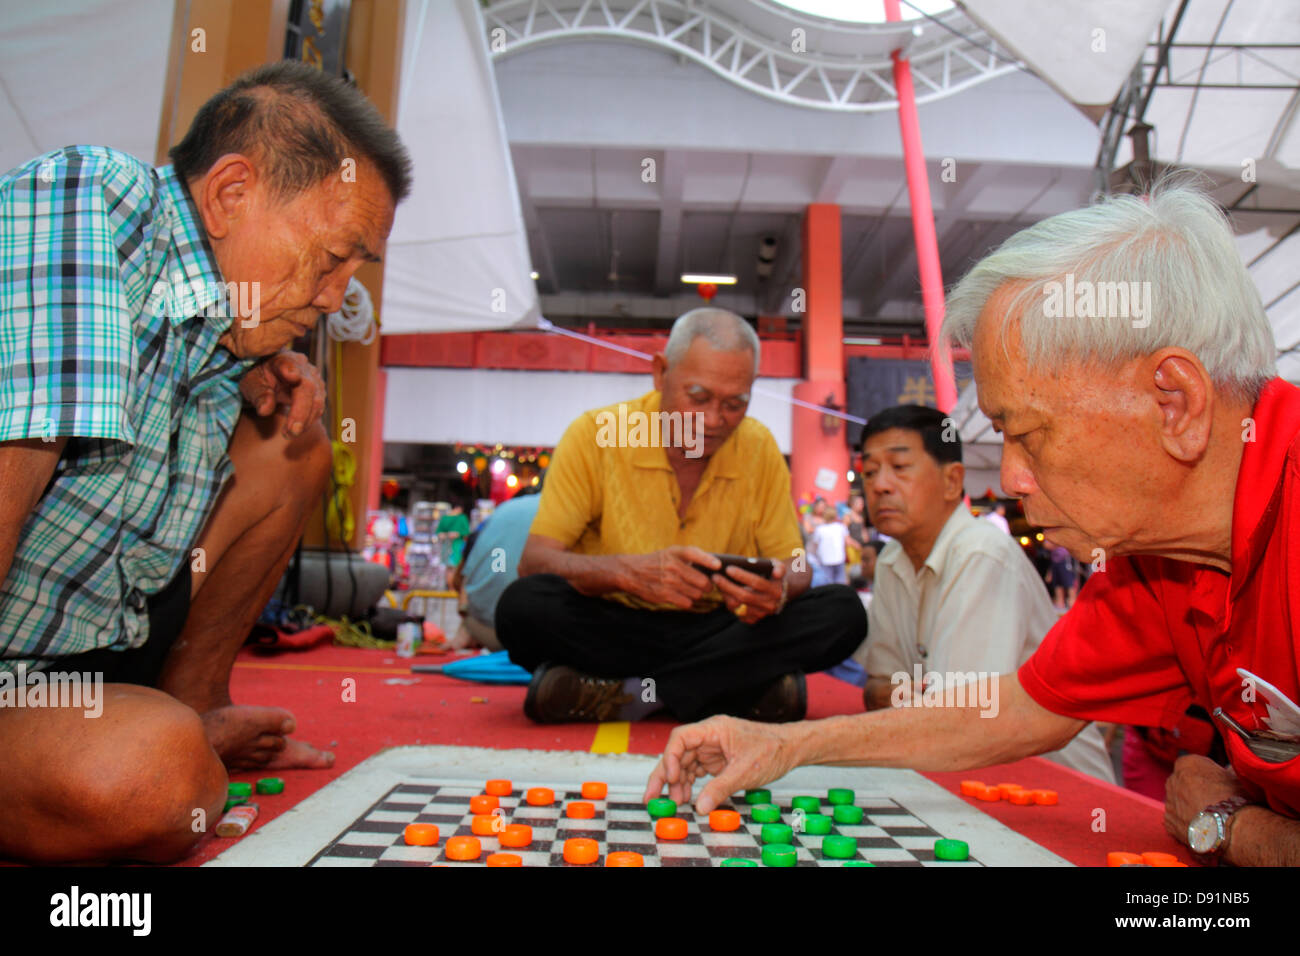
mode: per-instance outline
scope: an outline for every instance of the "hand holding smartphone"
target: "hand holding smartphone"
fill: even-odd
[[[710,569],[698,564],[693,565],[707,575],[718,573],[725,574],[727,567],[734,566],[768,579],[772,577],[774,570],[773,562],[769,559],[717,553],[712,553],[721,563],[721,567],[717,569]]]

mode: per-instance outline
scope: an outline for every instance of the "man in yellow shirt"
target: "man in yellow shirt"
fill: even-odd
[[[759,361],[759,340],[745,320],[725,310],[702,307],[677,319],[664,352],[653,359],[654,391],[634,400],[586,412],[570,425],[554,452],[541,502],[519,563],[520,578],[505,591],[497,607],[497,634],[513,660],[534,674],[523,709],[538,722],[638,719],[664,707],[683,720],[725,713],[772,721],[799,720],[807,710],[804,673],[829,668],[847,657],[865,637],[866,618],[857,594],[843,585],[811,589],[785,463],[769,430],[745,414]],[[734,566],[724,568],[716,553],[766,558],[773,562],[770,579]]]

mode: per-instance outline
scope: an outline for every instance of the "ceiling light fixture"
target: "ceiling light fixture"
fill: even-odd
[[[737,283],[737,276],[733,274],[707,274],[683,273],[680,280],[686,284],[699,284],[732,285]]]

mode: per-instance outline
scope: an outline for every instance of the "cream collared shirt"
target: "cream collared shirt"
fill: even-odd
[[[912,679],[919,664],[922,673],[984,673],[1002,675],[1013,673],[1032,655],[1058,618],[1037,572],[1016,541],[993,524],[975,519],[961,503],[949,517],[919,572],[896,540],[888,543],[878,558],[870,608],[868,638],[854,656],[870,676],[888,679],[900,672]],[[1064,749],[1043,756],[1113,784],[1114,770],[1096,725],[1089,725]]]

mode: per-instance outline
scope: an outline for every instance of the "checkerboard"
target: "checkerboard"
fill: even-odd
[[[448,837],[472,834],[469,798],[483,792],[487,779],[512,779],[514,792],[499,799],[504,822],[526,823],[533,828],[533,844],[514,850],[528,866],[561,866],[564,839],[584,836],[597,841],[601,867],[608,852],[628,849],[642,854],[646,866],[710,866],[732,857],[761,860],[760,830],[738,794],[730,805],[742,813],[742,830],[717,834],[685,804],[676,813],[689,824],[686,840],[659,841],[641,799],[657,758],[641,755],[423,745],[390,748],[374,755],[271,820],[259,824],[204,865],[214,867],[281,866],[479,866],[499,847],[496,837],[480,836],[484,855],[470,864],[444,860]],[[823,814],[832,814],[826,798],[829,788],[850,788],[865,815],[860,825],[835,824],[832,832],[856,838],[859,859],[881,866],[1067,866],[1068,862],[998,822],[959,796],[912,771],[880,768],[802,767],[766,785],[783,811],[782,821],[794,827],[793,796],[818,796]],[[608,785],[607,799],[593,802],[597,812],[594,819],[565,818],[564,804],[580,798],[581,781],[601,781]],[[822,837],[796,833],[797,861],[803,866],[840,865],[841,861],[822,858]],[[961,863],[934,861],[933,845],[940,836],[967,841],[974,859]],[[406,847],[402,836],[406,824],[427,821],[440,827],[440,840],[434,847]],[[553,789],[557,802],[546,808],[528,807],[521,795],[533,786]]]
[[[562,858],[565,839],[584,837],[597,841],[600,856],[594,865],[603,865],[606,853],[631,850],[643,855],[645,866],[717,866],[727,858],[761,859],[760,826],[750,818],[749,808],[739,797],[724,807],[741,811],[742,825],[738,831],[716,832],[689,806],[680,806],[676,815],[688,822],[688,836],[680,841],[656,839],[653,820],[641,802],[640,789],[611,786],[605,800],[587,800],[595,806],[595,818],[573,819],[564,816],[564,804],[583,799],[578,789],[555,788],[556,802],[546,807],[529,806],[522,798],[527,786],[521,783],[509,795],[498,798],[505,822],[532,826],[533,844],[523,848],[500,847],[496,836],[479,836],[484,854],[473,862],[448,861],[444,851],[448,837],[472,835],[469,800],[484,790],[461,782],[443,783],[427,779],[399,781],[315,855],[308,866],[483,866],[487,854],[500,851],[519,854],[524,866],[571,866]],[[982,866],[975,858],[962,862],[936,861],[932,848],[941,835],[883,791],[857,791],[854,803],[865,811],[860,825],[834,824],[831,832],[857,840],[856,858],[880,866]],[[783,810],[782,822],[794,825],[798,866],[840,866],[846,861],[825,857],[820,849],[824,836],[799,833],[798,813],[790,810],[792,797],[810,791],[772,790],[773,802]],[[402,833],[409,823],[433,823],[440,828],[436,846],[407,846]],[[822,794],[822,812],[829,816],[833,810]]]

